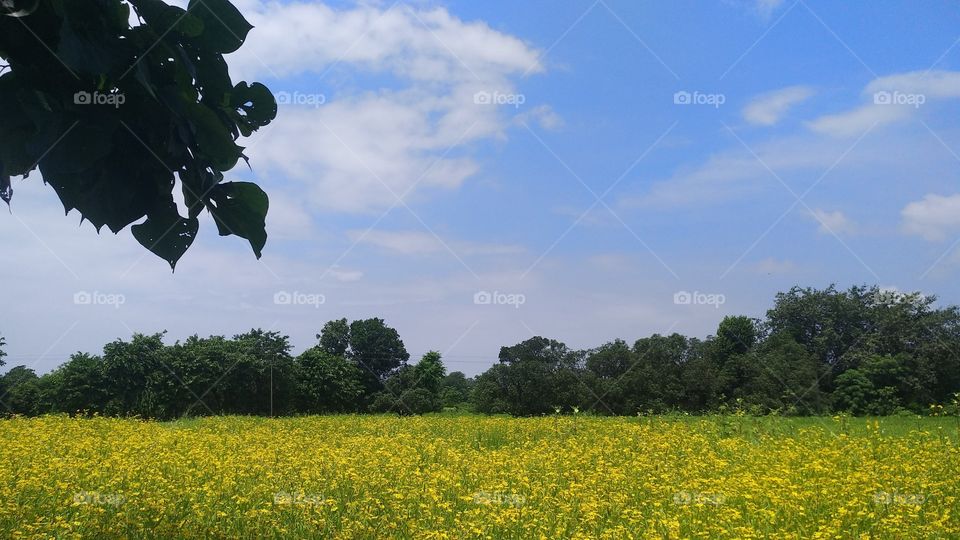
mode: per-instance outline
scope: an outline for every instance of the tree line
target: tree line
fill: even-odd
[[[843,412],[859,415],[883,415],[904,412],[922,413],[935,404],[956,404],[960,387],[960,308],[935,306],[936,298],[925,294],[888,292],[875,286],[855,286],[843,291],[831,286],[825,289],[797,288],[778,294],[763,320],[736,315],[723,318],[714,334],[703,339],[676,334],[648,336],[631,343],[618,339],[589,350],[574,350],[559,341],[538,336],[500,350],[498,362],[475,378],[446,370],[439,352],[428,352],[413,364],[398,332],[380,319],[329,321],[319,332],[316,345],[293,357],[288,337],[259,329],[231,337],[192,337],[168,346],[163,333],[136,336],[106,344],[101,354],[76,353],[60,367],[41,376],[25,366],[14,367],[0,378],[0,403],[5,414],[33,415],[50,413],[95,414],[163,419],[221,414],[274,415],[375,412],[379,413],[420,414],[447,409],[524,416],[576,411],[607,415],[628,415],[682,411],[704,413],[738,410],[759,414],[810,415]],[[5,340],[0,336],[0,361],[3,365]]]

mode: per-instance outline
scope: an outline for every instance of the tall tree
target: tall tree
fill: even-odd
[[[74,414],[80,412],[93,413],[103,413],[107,402],[110,397],[101,357],[82,353],[74,353],[67,362],[48,375],[53,380],[51,392],[52,411]]]
[[[164,333],[146,335],[137,333],[129,342],[119,339],[104,346],[102,366],[106,391],[111,398],[105,406],[105,413],[118,415],[135,414],[151,414],[147,409],[147,403],[153,401],[147,397],[152,374],[165,370],[161,357],[164,348],[163,339]]]
[[[469,401],[470,397],[470,393],[473,386],[473,381],[467,378],[463,372],[459,371],[455,371],[450,373],[443,379],[441,387],[441,399],[444,407],[460,407]]]
[[[350,326],[345,318],[329,321],[323,327],[320,334],[317,335],[320,348],[331,355],[344,356],[347,352],[350,346]]]
[[[832,285],[823,290],[795,287],[784,293],[777,293],[774,307],[766,313],[771,333],[786,333],[807,350],[815,354],[822,364],[837,368],[841,373],[845,367],[843,363],[844,356],[870,332],[873,326],[870,314],[871,305],[881,291],[876,287],[852,287],[846,291],[839,291]]]
[[[753,348],[758,339],[757,321],[746,316],[726,316],[719,325],[715,342],[715,346],[719,355],[724,358],[737,354],[744,354]]]
[[[378,382],[382,382],[392,373],[408,362],[409,355],[397,331],[393,328],[386,325],[383,319],[371,318],[371,319],[352,321],[349,330],[349,346],[348,357],[369,374]]]
[[[296,358],[295,369],[297,385],[297,410],[306,413],[330,413],[359,412],[360,400],[363,390],[361,369],[342,356],[330,354],[320,347],[312,347]]]
[[[40,396],[39,379],[34,371],[24,366],[16,366],[8,371],[2,378],[0,386],[4,390],[0,402],[5,410],[15,414],[28,415],[40,413]]]

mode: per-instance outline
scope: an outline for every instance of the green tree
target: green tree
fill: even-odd
[[[752,365],[747,368],[750,376],[739,389],[731,394],[743,398],[748,404],[761,407],[765,411],[775,410],[788,414],[821,414],[827,407],[819,385],[822,368],[816,356],[807,351],[788,334],[775,334],[758,347],[756,351],[738,357],[744,362]]]
[[[205,208],[212,216],[220,234],[246,238],[259,258],[266,241],[265,218],[269,205],[267,195],[254,183],[224,181],[224,174],[246,157],[237,141],[273,121],[278,107],[271,92],[260,83],[232,82],[223,55],[238,50],[252,27],[228,0],[190,0],[186,11],[159,0],[101,0],[86,2],[55,0],[5,0],[0,10],[0,22],[0,57],[5,64],[0,82],[0,199],[10,203],[13,194],[10,176],[25,176],[39,167],[44,182],[52,186],[67,211],[75,209],[99,231],[104,225],[115,233],[136,222],[130,230],[138,242],[174,267],[196,238],[199,226],[198,217]],[[183,194],[186,216],[182,216],[172,196],[178,180]],[[132,27],[128,20],[132,8],[141,23]]]
[[[119,339],[104,346],[102,366],[106,393],[110,398],[105,405],[104,413],[115,415],[125,415],[136,414],[150,416],[155,412],[147,404],[153,405],[152,390],[148,390],[148,385],[155,373],[165,369],[161,357],[164,348],[163,339],[164,333],[149,335],[136,333],[129,343]]]
[[[689,341],[688,357],[683,367],[682,378],[685,409],[696,412],[704,412],[717,409],[722,403],[722,394],[724,390],[724,383],[722,375],[722,367],[713,348],[713,341],[702,341],[692,337]]]
[[[623,397],[623,409],[615,412],[622,414],[634,414],[640,411],[648,411],[663,412],[677,408],[684,400],[683,391],[682,370],[687,358],[689,345],[686,337],[675,333],[668,336],[656,334],[650,337],[637,340],[632,349],[634,365],[619,382],[620,387],[619,392]]]
[[[506,414],[513,413],[517,408],[511,403],[510,386],[510,366],[506,364],[496,364],[477,377],[471,393],[471,403],[477,412],[488,414]]]
[[[586,367],[602,379],[615,380],[621,377],[632,367],[634,358],[629,345],[621,339],[616,339],[589,352],[586,361]]]
[[[34,371],[24,366],[16,366],[8,371],[3,377],[1,386],[5,391],[0,401],[9,412],[22,415],[32,415],[41,413],[41,404],[39,379]]]
[[[876,397],[876,389],[866,375],[860,369],[849,369],[835,379],[836,388],[833,394],[834,410],[848,412],[855,415],[864,415],[871,411]]]
[[[527,361],[539,362],[551,366],[558,365],[570,351],[566,345],[556,340],[536,336],[511,347],[502,347],[499,354],[500,363],[512,364]]]
[[[795,341],[817,357],[821,364],[834,368],[837,375],[849,367],[844,362],[844,356],[872,330],[870,310],[880,292],[879,287],[852,287],[846,291],[839,291],[832,285],[823,290],[795,287],[784,293],[777,293],[774,307],[766,313],[771,333],[785,333],[793,337]]]
[[[355,363],[365,372],[364,378],[366,389],[370,393],[377,391],[388,377],[406,364],[409,359],[409,355],[397,331],[386,325],[383,319],[372,318],[364,320],[353,321],[350,326],[350,346],[348,352],[348,358]]]
[[[345,318],[341,319],[327,322],[317,336],[320,348],[329,354],[340,356],[345,356],[350,346],[350,326]]]
[[[720,322],[715,340],[716,351],[722,361],[734,355],[745,354],[756,345],[758,339],[757,320],[742,316],[727,316]]]
[[[234,336],[230,343],[235,348],[234,352],[236,363],[218,384],[223,385],[227,394],[225,399],[231,413],[264,415],[271,414],[282,414],[288,411],[294,389],[293,372],[293,359],[290,353],[292,348],[289,342],[289,337],[276,332],[267,332],[260,329],[255,329],[246,333]]]
[[[78,352],[72,355],[67,362],[48,375],[51,380],[52,410],[56,412],[74,413],[103,413],[108,399],[108,389],[103,367],[103,362],[100,357]]]
[[[359,399],[363,393],[362,372],[356,365],[341,356],[330,354],[321,347],[312,347],[296,358],[295,377],[297,385],[297,410],[306,413],[330,413],[357,412],[359,408]]]
[[[441,387],[446,376],[446,369],[442,361],[441,353],[434,351],[430,351],[424,355],[420,361],[414,367],[415,386],[423,388],[427,390],[435,396],[439,397]]]
[[[473,385],[473,381],[467,378],[463,372],[455,371],[448,374],[442,381],[440,394],[443,406],[452,408],[457,407],[462,407],[470,401],[470,396]]]
[[[590,391],[583,385],[582,378],[585,371],[583,364],[584,354],[572,351],[562,342],[537,336],[513,346],[502,347],[499,355],[500,363],[477,378],[472,398],[474,406],[478,411],[495,413],[506,412],[515,415],[525,416],[552,413],[555,407],[582,407],[587,400],[584,396]]]
[[[863,360],[858,368],[848,370],[836,378],[836,389],[833,395],[835,409],[851,412],[856,415],[884,415],[891,414],[902,408],[910,408],[919,413],[927,404],[917,397],[923,395],[925,388],[919,376],[920,371],[910,355],[904,353],[897,355],[873,355]]]
[[[421,414],[440,411],[443,406],[441,390],[446,373],[446,369],[442,362],[440,353],[432,351],[425,354],[415,366],[403,365],[386,380],[382,391],[373,396],[373,401],[370,408],[375,412],[398,412],[402,414]]]

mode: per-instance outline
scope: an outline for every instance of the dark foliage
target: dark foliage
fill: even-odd
[[[205,208],[213,217],[221,236],[234,235],[247,239],[259,258],[267,238],[264,225],[269,203],[266,195],[255,183],[224,182],[224,174],[246,157],[237,141],[273,121],[278,107],[271,92],[260,83],[232,82],[223,55],[238,50],[252,27],[228,0],[191,0],[186,11],[157,0],[6,0],[0,12],[0,57],[4,62],[0,82],[0,199],[10,203],[13,194],[10,176],[26,176],[38,167],[45,183],[53,187],[67,211],[75,209],[99,231],[104,225],[115,233],[132,224],[131,233],[142,245],[174,266],[195,240],[199,226],[198,217]],[[173,192],[178,178],[186,204],[184,217],[174,202]],[[131,26],[128,20],[132,8],[141,24]]]
[[[577,411],[616,416],[681,411],[700,413],[738,409],[748,412],[808,415],[844,411],[860,415],[882,415],[908,411],[921,413],[932,404],[950,404],[960,390],[960,310],[956,307],[934,308],[935,298],[918,294],[889,294],[875,287],[854,287],[843,292],[831,287],[823,290],[795,288],[779,295],[764,320],[730,316],[720,322],[716,335],[703,340],[675,334],[646,336],[631,345],[619,339],[587,351],[577,351],[556,340],[536,337],[500,350],[499,363],[472,379],[459,372],[447,373],[439,353],[429,352],[413,365],[397,331],[380,319],[331,321],[322,328],[317,345],[292,358],[287,336],[258,330],[232,337],[189,338],[184,342],[165,346],[162,335],[136,335],[129,341],[118,340],[105,346],[101,356],[78,353],[57,370],[39,377],[25,366],[14,367],[0,378],[0,402],[8,413],[29,415],[53,412],[129,415],[164,419],[195,415],[232,414],[272,415],[365,412],[421,414],[449,408],[525,416]],[[5,343],[0,337],[0,365]]]

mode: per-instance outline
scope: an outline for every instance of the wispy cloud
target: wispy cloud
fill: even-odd
[[[743,117],[748,123],[757,125],[770,126],[778,123],[789,110],[796,105],[810,98],[814,92],[809,86],[792,86],[757,96],[742,111]]]
[[[818,224],[818,231],[823,234],[849,234],[856,231],[856,224],[851,220],[841,211],[837,210],[833,211],[829,211],[821,209],[813,209],[810,213],[810,218]]]
[[[561,120],[546,104],[529,103],[514,82],[527,72],[543,72],[537,49],[480,21],[463,21],[444,9],[398,4],[391,7],[364,3],[343,10],[321,3],[247,2],[243,9],[256,28],[243,48],[231,57],[231,68],[239,77],[277,79],[270,88],[287,99],[273,125],[253,137],[248,154],[264,174],[280,174],[296,182],[309,209],[369,214],[392,206],[403,193],[413,198],[432,188],[456,189],[480,170],[480,163],[469,151],[472,144],[488,139],[503,139],[511,125],[510,117],[520,114],[545,126],[557,126]],[[375,78],[377,90],[350,91],[349,81],[358,76]]]
[[[922,200],[911,202],[905,206],[901,212],[903,230],[909,234],[918,235],[930,241],[942,241],[951,233],[960,232],[960,194],[946,196],[934,194],[928,194]]]
[[[375,246],[388,251],[404,255],[424,255],[445,252],[449,248],[462,255],[496,255],[517,254],[526,251],[521,246],[505,244],[488,244],[460,241],[447,241],[426,232],[414,231],[391,231],[379,230],[365,231],[355,230],[349,232],[348,236],[357,243]]]

